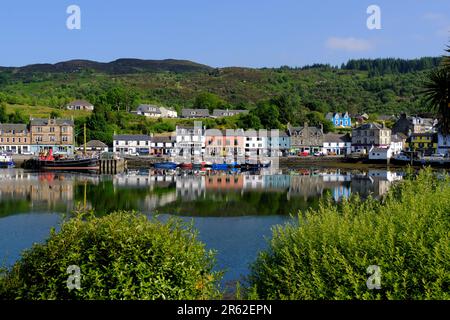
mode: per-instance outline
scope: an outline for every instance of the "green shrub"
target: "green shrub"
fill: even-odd
[[[43,244],[36,244],[30,249],[24,252],[21,259],[0,278],[0,297],[4,299],[206,299],[219,297],[218,283],[222,273],[212,271],[215,262],[213,253],[205,250],[204,245],[197,240],[196,233],[192,232],[191,227],[173,219],[166,222],[150,221],[144,215],[127,212],[116,212],[103,217],[85,216],[79,214],[62,224],[60,232],[51,231],[49,239]],[[68,277],[67,268],[71,265],[80,266],[81,276],[81,290],[67,288]]]
[[[446,177],[440,180],[427,169],[414,177],[409,178],[395,186],[381,202],[373,199],[363,201],[355,196],[339,205],[325,200],[317,211],[310,211],[304,216],[299,215],[298,222],[276,227],[268,249],[260,254],[253,266],[249,281],[250,287],[257,292],[259,298],[270,299],[450,299],[450,180]],[[381,271],[381,289],[369,290],[366,284],[369,276],[366,269],[371,265],[378,265]]]

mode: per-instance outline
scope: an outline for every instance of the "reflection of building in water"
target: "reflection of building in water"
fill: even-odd
[[[72,206],[74,197],[74,180],[72,177],[68,177],[52,173],[34,174],[26,173],[20,170],[15,170],[0,176],[0,199],[11,199],[16,200],[25,199],[31,201],[31,206],[47,204],[49,209],[50,208],[59,203],[59,204],[64,203],[65,206],[70,207]]]
[[[172,175],[139,175],[137,174],[133,175],[129,175],[123,174],[114,176],[113,180],[115,186],[122,187],[152,187],[156,186],[161,187],[165,187],[163,186],[169,187],[170,185],[175,183],[176,177]]]
[[[244,183],[244,179],[243,175],[217,174],[219,175],[209,175],[205,177],[205,184],[206,190],[212,190],[212,191],[216,190],[220,191],[221,190],[235,190],[239,191],[242,190]]]
[[[244,176],[244,190],[249,189],[260,189],[264,188],[264,176],[258,175],[253,175],[247,174],[242,176]]]
[[[177,177],[176,182],[176,186],[177,196],[184,200],[194,200],[200,196],[204,196],[205,192],[205,176],[186,176],[184,177]]]
[[[265,175],[264,178],[264,188],[267,190],[281,191],[285,191],[289,189],[290,185],[290,178],[292,178],[288,175]]]
[[[387,192],[394,182],[397,181],[402,180],[402,176],[395,172],[384,170],[369,170],[367,174],[353,176],[352,181],[352,186],[353,192],[360,194],[362,197],[366,197],[369,195],[373,195],[374,197],[378,197],[382,196],[387,193]]]

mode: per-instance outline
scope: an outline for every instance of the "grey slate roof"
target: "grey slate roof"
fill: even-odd
[[[364,130],[375,129],[379,129],[377,130],[383,129],[383,126],[381,124],[375,123],[366,123],[354,129],[355,130]],[[384,129],[387,129],[385,126]]]
[[[141,112],[150,112],[158,114],[161,114],[161,111],[159,106],[155,105],[152,105],[142,104],[138,106],[136,111]]]
[[[86,147],[91,148],[106,148],[107,146],[106,144],[98,140],[92,140],[86,143]]]
[[[342,134],[330,133],[326,133],[328,134],[324,134],[324,142],[339,143],[346,142],[344,143],[351,142],[351,137],[347,134]]]
[[[210,116],[209,111],[208,109],[182,109],[181,114],[181,116],[185,118],[202,117],[208,117]]]
[[[89,102],[85,100],[75,100],[71,102],[67,105],[70,106],[93,106],[92,103]]]
[[[69,119],[61,119],[35,118],[33,120],[33,117],[30,121],[30,125],[33,126],[45,126],[49,125],[50,120],[54,120],[55,121],[55,125],[69,126],[73,126],[74,125],[74,121]]]
[[[113,136],[113,140],[128,141],[150,141],[151,139],[151,137],[147,135],[136,135],[126,134],[122,134],[120,135],[115,135]]]
[[[13,130],[16,132],[27,132],[27,125],[25,124],[0,124],[0,132],[10,132]]]
[[[218,117],[233,116],[239,114],[246,114],[250,111],[246,110],[231,110],[215,109],[214,108],[212,117]]]

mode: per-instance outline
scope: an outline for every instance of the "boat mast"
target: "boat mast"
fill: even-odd
[[[83,154],[86,155],[86,123],[84,123],[84,147]]]

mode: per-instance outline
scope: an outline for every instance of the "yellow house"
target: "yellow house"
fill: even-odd
[[[416,134],[412,134],[408,139],[405,145],[407,150],[412,151],[420,152],[424,155],[429,155],[433,154],[437,152],[438,142],[437,144],[436,134],[432,133],[418,133]]]

